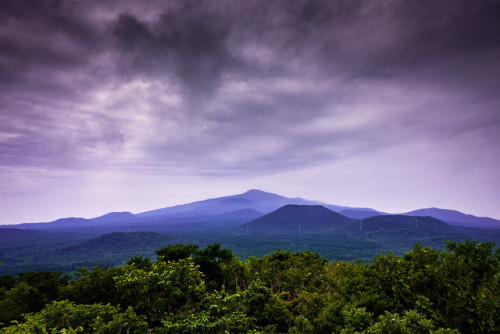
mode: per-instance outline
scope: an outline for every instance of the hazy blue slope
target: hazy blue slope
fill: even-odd
[[[473,227],[484,228],[500,228],[500,221],[487,217],[478,217],[473,215],[467,214],[454,210],[443,209],[435,208],[427,208],[425,209],[420,209],[405,213],[403,215],[414,216],[430,216],[444,221],[449,223],[453,225],[457,225]]]
[[[209,199],[176,206],[149,211],[137,214],[138,217],[180,216],[207,214],[218,214],[243,209],[252,209],[264,213],[268,213],[288,204],[305,205],[317,205],[321,202],[307,200],[300,198],[290,198],[267,192],[255,189],[253,189],[244,193],[235,195]],[[340,210],[346,208],[341,206],[329,205],[327,206]]]

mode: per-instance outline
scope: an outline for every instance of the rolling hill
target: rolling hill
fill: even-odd
[[[47,270],[65,272],[72,272],[81,267],[105,266],[110,267],[122,265],[132,256],[145,256],[151,258],[155,256],[154,250],[179,241],[170,235],[148,232],[126,233],[116,232],[85,240],[71,240],[64,243],[58,242],[18,247],[14,249],[8,249],[0,250],[0,256],[3,263],[0,267],[0,274],[14,274],[25,271]],[[26,230],[19,230],[26,233]]]
[[[134,255],[146,252],[151,254],[154,249],[158,249],[167,244],[173,242],[174,238],[168,235],[150,232],[133,232],[129,233],[119,232],[115,232],[107,234],[85,241],[61,248],[58,252],[59,256],[64,256],[69,257],[75,261],[81,261],[90,258],[108,258],[111,256],[121,258],[125,260]]]

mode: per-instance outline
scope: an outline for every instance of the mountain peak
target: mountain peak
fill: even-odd
[[[341,225],[351,222],[352,220],[320,205],[304,205],[288,204],[264,216],[242,225],[237,228],[240,232],[248,231],[252,233],[284,233],[307,232],[322,232],[329,231]]]
[[[110,212],[101,216],[95,218],[101,219],[102,218],[119,218],[130,217],[134,217],[134,215],[130,212],[124,211],[126,212]]]
[[[245,193],[233,196],[231,197],[236,197],[245,198],[251,200],[259,201],[278,200],[282,201],[283,200],[288,198],[273,193],[267,192],[257,189],[251,189],[245,192]]]
[[[242,194],[243,195],[255,195],[272,194],[268,192],[267,192],[257,189],[251,189]]]

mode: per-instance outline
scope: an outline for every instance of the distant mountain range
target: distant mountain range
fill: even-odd
[[[49,223],[27,223],[15,225],[5,225],[0,228],[32,229],[48,231],[55,231],[84,230],[88,232],[93,231],[98,234],[102,232],[124,232],[149,230],[160,232],[166,232],[174,230],[196,230],[205,229],[218,230],[230,228],[246,223],[287,205],[320,205],[346,217],[359,220],[371,217],[390,214],[369,208],[360,208],[341,206],[298,198],[290,198],[259,190],[253,189],[241,194],[204,200],[176,206],[163,208],[136,214],[128,212],[114,212],[98,217],[90,219],[78,218],[63,218]],[[462,213],[458,211],[435,208],[417,210],[400,214],[406,216],[427,216],[439,219],[452,225],[480,228],[500,228],[500,221],[486,217],[478,217]]]
[[[349,218],[319,205],[286,205],[268,214],[246,223],[233,228],[233,232],[249,235],[278,235],[321,234],[340,235],[352,237],[374,239],[388,238],[392,242],[399,239],[403,241],[412,240],[416,241],[423,240],[435,240],[439,243],[445,240],[476,239],[484,239],[484,235],[477,232],[482,229],[460,227],[451,225],[441,220],[428,216],[385,215],[381,215],[358,219]],[[500,237],[500,230],[497,230],[493,239]]]
[[[139,217],[167,217],[183,215],[214,215],[242,209],[251,209],[266,214],[288,204],[305,205],[313,205],[320,204],[326,206],[335,211],[347,209],[347,207],[326,204],[316,201],[312,201],[299,198],[290,198],[271,193],[266,192],[259,190],[253,189],[241,194],[209,199],[186,204],[149,211],[138,214]]]
[[[417,242],[439,248],[443,248],[446,240],[459,241],[465,239],[500,242],[500,221],[490,218],[468,215],[457,211],[434,208],[417,210],[397,215],[393,215],[368,208],[345,207],[298,198],[290,198],[258,190],[250,190],[242,194],[216,198],[134,214],[127,212],[113,212],[92,219],[76,218],[64,218],[51,222],[0,226],[0,261],[5,262],[0,267],[0,274],[20,272],[26,270],[53,270],[70,272],[78,267],[100,265],[108,266],[121,265],[132,255],[154,256],[154,250],[169,243],[187,243],[204,244],[219,242],[232,249],[240,256],[248,257],[266,254],[278,248],[317,251],[331,259],[354,260],[358,259],[369,260],[373,255],[388,251],[406,252]]]
[[[428,216],[436,218],[444,221],[452,225],[466,226],[470,227],[485,228],[500,228],[500,221],[487,217],[478,217],[473,215],[467,214],[454,210],[450,210],[435,208],[427,208],[425,209],[420,209],[405,213],[404,215],[411,216]]]

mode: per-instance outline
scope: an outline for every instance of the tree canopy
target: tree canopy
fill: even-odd
[[[500,267],[500,251],[494,244],[465,241],[460,243],[448,242],[446,250],[442,251],[416,244],[414,249],[400,257],[390,253],[380,254],[370,263],[334,261],[330,262],[316,253],[279,250],[267,255],[242,262],[227,248],[223,248],[218,244],[211,244],[202,249],[196,245],[169,245],[157,250],[158,260],[153,262],[141,257],[132,257],[124,267],[83,269],[76,272],[73,278],[52,272],[26,272],[16,276],[0,276],[0,320],[2,333],[177,333],[269,333],[273,332],[310,333],[499,333]]]

